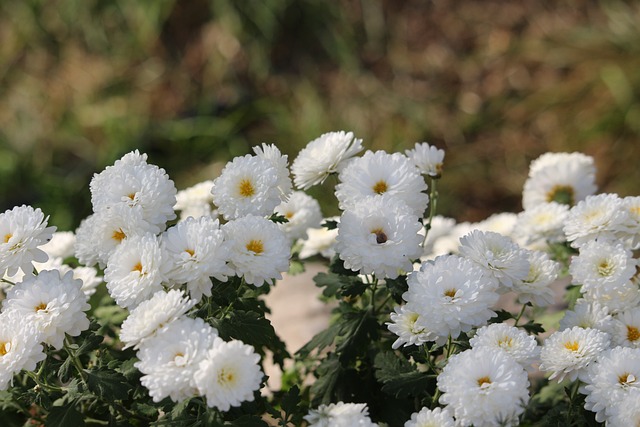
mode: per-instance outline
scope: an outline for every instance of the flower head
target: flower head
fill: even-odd
[[[419,170],[423,174],[425,174],[436,178],[441,176],[445,154],[444,150],[442,150],[425,142],[422,143],[416,143],[413,149],[404,151],[406,155]]]
[[[267,161],[275,168],[277,175],[277,186],[281,194],[282,199],[286,200],[292,192],[292,182],[289,175],[288,160],[288,156],[282,154],[278,148],[273,144],[266,144],[264,143],[259,146],[252,147],[254,152],[258,157]]]
[[[307,237],[301,241],[302,245],[299,255],[300,260],[319,254],[326,258],[331,259],[335,254],[335,249],[334,249],[338,232],[338,228],[329,229],[329,228],[322,226],[319,228],[310,228],[306,230]],[[338,222],[340,217],[332,217],[330,218],[326,218],[325,221],[329,220]]]
[[[367,405],[363,403],[345,403],[341,402],[321,405],[316,409],[311,411],[303,418],[309,423],[309,427],[372,427],[376,426],[369,417]]]
[[[282,203],[275,208],[275,212],[285,217],[289,221],[280,225],[280,227],[291,241],[307,238],[307,229],[319,227],[323,218],[319,204],[317,200],[303,192],[299,191],[294,191],[287,201]]]
[[[404,427],[455,427],[455,422],[451,413],[447,409],[440,408],[438,407],[432,410],[426,407],[424,407],[418,412],[412,414],[411,419],[404,424]]]
[[[409,310],[406,305],[394,307],[394,313],[390,314],[391,322],[387,324],[389,330],[398,336],[396,340],[392,345],[393,350],[402,346],[416,345],[419,346],[426,342],[434,341],[438,338],[423,326],[416,324],[420,316],[418,313]]]
[[[50,258],[65,258],[72,257],[74,254],[75,234],[71,231],[57,231],[53,233],[51,240],[50,240],[39,248],[46,252]]]
[[[217,212],[213,206],[213,197],[211,190],[213,187],[213,180],[207,180],[177,192],[176,197],[176,203],[173,209],[180,211],[180,221],[184,220],[189,217],[198,218],[202,216],[208,216],[213,218],[217,217]]]
[[[22,370],[32,371],[35,369],[38,362],[46,358],[42,345],[40,345],[41,338],[41,334],[34,326],[23,319],[20,313],[14,312],[3,312],[0,316],[0,355],[0,390],[6,390],[12,381],[14,375]]]
[[[551,285],[558,277],[560,273],[560,264],[550,258],[546,252],[530,250],[528,251],[529,269],[529,274],[522,281],[515,283],[514,289],[518,295],[518,301],[522,304],[531,303],[539,307],[546,307],[554,304],[555,300],[555,294]]]
[[[291,167],[291,171],[294,177],[294,184],[299,189],[305,190],[315,185],[320,184],[331,174],[340,172],[346,163],[350,159],[363,149],[362,144],[362,139],[355,138],[352,132],[339,131],[326,133],[308,143],[306,147],[299,152]]]
[[[536,205],[518,214],[516,224],[514,228],[514,237],[526,245],[533,245],[543,243],[556,243],[565,241],[565,237],[563,229],[565,221],[568,215],[569,209],[569,205],[553,202]]]
[[[614,343],[619,346],[635,348],[640,349],[640,307],[635,307],[616,314],[613,319],[610,329]]]
[[[487,347],[498,349],[504,351],[516,360],[524,369],[529,369],[533,363],[537,360],[540,350],[534,336],[529,335],[525,331],[503,323],[495,323],[481,327],[471,339],[470,344],[472,348]]]
[[[579,255],[572,258],[569,268],[573,284],[581,284],[584,292],[603,286],[617,287],[622,285],[633,277],[636,272],[637,261],[633,257],[632,253],[621,244],[608,241],[600,241],[594,240],[586,243],[580,247]]]
[[[597,329],[608,333],[613,325],[613,319],[606,307],[595,301],[589,301],[583,298],[579,298],[575,304],[573,310],[566,310],[563,317],[560,321],[560,331],[577,326],[585,329],[590,328]]]
[[[614,240],[625,233],[629,212],[625,210],[623,201],[616,194],[597,194],[599,195],[588,196],[585,200],[581,201],[575,206],[571,208],[565,221],[564,231],[566,236],[567,241],[571,242],[571,247],[578,248],[588,242],[596,239],[601,240]]]

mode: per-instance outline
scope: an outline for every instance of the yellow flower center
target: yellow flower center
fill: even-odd
[[[506,336],[498,340],[498,343],[497,343],[500,348],[511,348],[513,345],[513,339],[510,337]]]
[[[603,277],[606,277],[611,275],[613,270],[613,265],[610,264],[608,260],[602,260],[598,265],[597,270],[598,274]]]
[[[40,303],[40,304],[34,307],[34,310],[35,312],[44,311],[47,309],[47,304],[46,304],[43,302]]]
[[[246,179],[242,179],[240,182],[238,187],[239,193],[242,197],[250,197],[254,195],[255,194],[255,190],[250,180]]]
[[[185,252],[187,252],[190,256],[194,256],[195,253],[194,250],[190,249],[186,249]]]
[[[0,356],[3,356],[7,354],[11,349],[11,342],[4,342],[0,341]]]
[[[11,238],[13,235],[10,233],[9,233],[4,236],[4,243],[8,243]]]
[[[637,217],[640,217],[640,206],[632,206],[630,209],[631,214]]]
[[[120,229],[117,230],[112,233],[112,238],[117,241],[120,242],[124,239],[126,238],[126,236],[124,232]]]
[[[264,250],[263,242],[260,240],[251,240],[246,244],[246,248],[247,250],[255,253],[256,254],[261,254]]]
[[[454,298],[456,294],[457,290],[453,288],[452,289],[446,290],[444,293],[445,296],[452,298]]]
[[[627,340],[631,342],[637,341],[640,337],[640,330],[633,326],[629,326],[628,324],[627,329]]]
[[[381,180],[374,185],[372,189],[373,189],[374,193],[381,194],[385,193],[388,189],[387,183],[385,181]]]
[[[217,380],[218,384],[222,386],[229,385],[234,383],[236,379],[235,373],[225,368],[222,368],[218,373]]]
[[[479,387],[483,388],[483,386],[492,384],[491,383],[491,381],[489,377],[488,376],[484,376],[477,379],[477,383]]]
[[[126,196],[131,200],[134,200],[135,198],[136,193],[131,193]]]
[[[284,216],[286,217],[284,218],[290,219],[294,216],[294,212],[289,211],[287,212],[286,212]]]
[[[575,202],[574,197],[574,188],[570,186],[556,185],[546,194],[546,202],[555,202],[572,206]]]
[[[381,228],[377,228],[371,231],[372,234],[375,234],[376,238],[376,243],[381,244],[385,243],[388,239],[387,235],[384,232]]]
[[[571,351],[574,352],[578,351],[579,347],[579,345],[578,341],[574,341],[570,342],[566,342],[564,345],[564,346],[566,349]]]
[[[143,268],[141,263],[139,262],[133,267],[132,271],[139,271],[137,272],[142,273]]]
[[[636,382],[636,378],[633,374],[625,373],[618,377],[619,383],[623,386],[629,385],[630,384]]]

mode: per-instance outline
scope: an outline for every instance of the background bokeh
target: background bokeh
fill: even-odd
[[[446,149],[445,172],[440,184],[439,212],[460,220],[478,220],[498,211],[521,211],[521,193],[529,162],[545,151],[581,151],[596,158],[599,190],[637,196],[640,170],[640,2],[560,0],[489,1],[463,0],[402,1],[388,0],[20,0],[0,0],[0,211],[25,203],[40,207],[61,230],[74,229],[90,211],[88,182],[92,176],[133,148],[148,153],[150,162],[165,168],[180,189],[216,176],[225,162],[263,142],[274,143],[292,160],[300,149],[324,131],[352,130],[370,150],[404,151],[422,140]],[[310,191],[324,202],[325,215],[336,213],[329,185]]]

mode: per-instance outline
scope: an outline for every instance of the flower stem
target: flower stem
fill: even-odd
[[[527,304],[523,304],[523,305],[519,313],[516,317],[515,320],[514,327],[517,327],[519,322],[525,311],[527,306]]]
[[[79,374],[83,383],[86,385],[87,383],[87,375],[80,361],[75,353],[70,347],[70,343],[67,336],[65,336],[63,346],[65,350],[71,359],[72,362]]]
[[[436,183],[437,183],[437,180],[433,178],[430,179],[431,189],[429,199],[429,215],[428,219],[427,224],[424,225],[425,229],[425,235],[422,246],[424,248],[427,240],[428,234],[431,228],[432,221],[436,211],[438,195]]]

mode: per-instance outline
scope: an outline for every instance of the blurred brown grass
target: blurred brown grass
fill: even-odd
[[[72,229],[90,212],[88,184],[92,175],[135,147],[149,154],[150,161],[166,169],[180,188],[214,177],[226,161],[263,142],[275,143],[292,159],[308,141],[330,130],[352,130],[372,150],[402,151],[423,140],[448,150],[441,187],[440,213],[462,220],[477,220],[499,211],[520,211],[520,195],[530,161],[545,151],[581,151],[597,158],[599,190],[638,195],[640,114],[640,4],[620,1],[441,1],[343,0],[332,2],[312,0],[195,0],[180,2],[173,0],[27,0],[19,2],[1,0],[0,5],[0,210],[25,202],[42,208],[60,229]],[[324,202],[325,214],[335,213],[329,185],[310,192]]]

